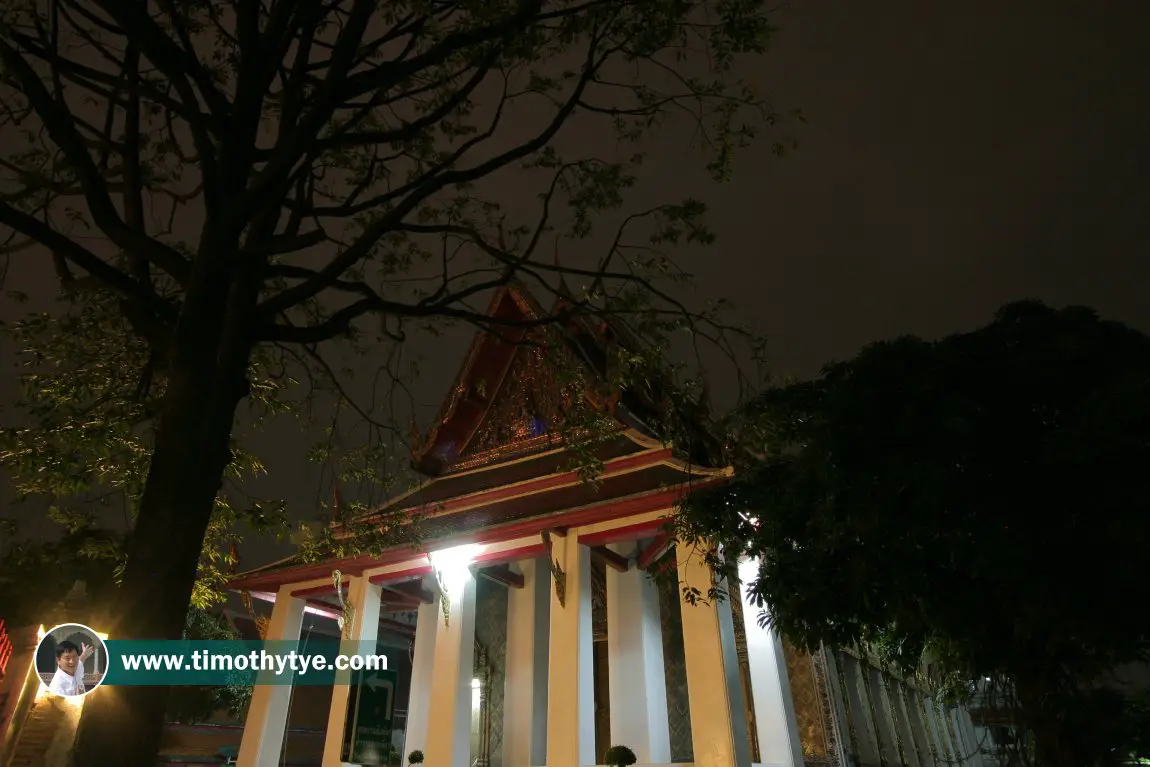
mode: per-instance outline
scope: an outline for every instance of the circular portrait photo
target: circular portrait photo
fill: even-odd
[[[83,696],[100,685],[107,670],[108,656],[106,645],[94,630],[86,626],[72,623],[59,625],[48,631],[40,641],[36,653],[36,670],[51,695],[68,697]]]

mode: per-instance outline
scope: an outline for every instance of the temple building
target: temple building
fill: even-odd
[[[602,392],[602,386],[571,387],[523,332],[506,335],[478,334],[439,417],[416,451],[415,464],[424,481],[356,524],[395,514],[422,517],[421,546],[396,546],[380,555],[306,564],[290,559],[237,575],[229,588],[272,606],[259,631],[267,640],[299,640],[309,616],[344,617],[343,637],[355,642],[377,642],[397,677],[388,709],[391,748],[359,758],[348,742],[358,725],[355,686],[337,685],[326,691],[326,728],[309,752],[325,766],[408,763],[408,754],[421,750],[429,767],[581,767],[605,763],[608,748],[619,743],[632,749],[640,765],[694,764],[703,767],[846,765],[983,765],[979,736],[964,709],[944,706],[912,680],[900,679],[859,654],[827,648],[811,656],[759,625],[757,611],[738,599],[691,605],[681,598],[682,583],[706,591],[713,578],[695,546],[672,541],[663,528],[677,501],[693,489],[726,481],[731,471],[714,463],[704,434],[687,446],[665,444],[650,426],[657,404],[632,391]],[[288,728],[293,695],[304,696],[304,687],[256,686],[237,753],[239,767],[273,767],[293,763]],[[594,482],[580,474],[557,431],[564,414],[583,404],[613,420],[591,449],[599,470]],[[581,374],[603,384],[609,344],[619,342],[610,328],[577,325],[565,330],[565,348]],[[490,311],[502,319],[530,319],[542,313],[526,291],[508,287],[495,298]]]

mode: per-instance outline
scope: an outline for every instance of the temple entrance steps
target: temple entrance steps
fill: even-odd
[[[54,739],[65,722],[66,714],[63,705],[50,699],[46,698],[34,703],[26,719],[22,722],[14,750],[6,767],[44,767],[47,763],[48,753]]]

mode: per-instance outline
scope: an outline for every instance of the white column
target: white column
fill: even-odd
[[[745,742],[740,750],[735,740],[735,715],[741,716],[741,707],[732,703],[721,625],[720,608],[727,603],[687,604],[680,596],[686,675],[689,694],[694,765],[698,767],[741,767],[740,752],[749,749]],[[705,599],[713,580],[710,569],[693,545],[679,542],[676,547],[678,577],[681,584],[698,589]]]
[[[803,767],[801,740],[790,689],[785,657],[781,637],[768,627],[759,627],[757,609],[749,600],[749,586],[758,572],[757,560],[747,560],[739,564],[739,576],[742,583],[743,622],[746,639],[760,760],[763,765],[783,767]]]
[[[849,757],[853,752],[853,748],[851,732],[852,728],[851,724],[848,720],[847,707],[849,703],[848,692],[842,687],[839,668],[840,662],[838,654],[829,647],[824,647],[824,653],[835,721],[835,726],[838,737],[839,755],[839,764],[849,764]]]
[[[943,713],[945,726],[950,737],[954,750],[955,761],[960,765],[966,765],[969,752],[967,745],[964,740],[962,731],[957,727],[957,723],[955,713],[955,708],[951,707],[945,707]]]
[[[292,691],[291,684],[258,685],[254,686],[246,718],[236,767],[278,767],[286,729]],[[282,586],[278,592],[267,631],[266,640],[299,640],[303,620],[305,601],[291,596],[291,586]]]
[[[632,748],[640,764],[670,764],[671,755],[659,597],[658,590],[648,573],[633,567],[624,573],[609,567],[606,573],[610,715],[611,741]],[[616,553],[622,553],[620,546],[612,546]]]
[[[892,763],[898,763],[899,759],[896,725],[892,718],[890,703],[883,681],[883,673],[868,664],[863,672],[868,674],[869,692],[872,697],[872,702],[875,719],[875,727],[879,735],[887,762]]]
[[[926,703],[929,721],[928,725],[933,733],[937,746],[939,761],[953,761],[956,756],[950,743],[950,738],[940,717],[940,709],[936,699],[928,697]]]
[[[954,736],[959,742],[959,761],[967,767],[982,767],[981,754],[970,723],[969,715],[965,707],[958,706],[950,709],[947,713],[953,730]]]
[[[560,605],[552,584],[550,615],[546,763],[548,767],[578,767],[595,764],[593,645],[591,618],[591,581],[589,548],[578,544],[578,529],[569,529],[565,537],[553,536],[553,555],[565,572],[565,605]]]
[[[922,721],[918,690],[903,683],[900,687],[902,704],[919,758],[919,762],[925,767],[932,767],[933,763],[929,744]]]
[[[475,618],[475,580],[464,567],[455,572],[443,572],[449,607],[448,625],[439,624],[436,635],[430,688],[428,741],[425,750],[426,764],[441,767],[468,767],[470,763],[471,686],[474,670]]]
[[[547,719],[548,650],[551,592],[551,580],[547,559],[540,558],[521,562],[516,566],[524,581],[523,589],[509,588],[503,732],[503,767],[541,767],[546,764]]]
[[[887,692],[894,710],[895,721],[901,740],[903,752],[906,764],[910,767],[921,767],[922,763],[919,758],[919,752],[913,727],[913,721],[907,709],[902,682],[896,679],[889,679]]]
[[[982,754],[982,748],[983,744],[979,736],[974,727],[972,719],[969,711],[965,706],[958,709],[958,715],[961,726],[971,750],[973,753],[968,763],[973,767],[984,767],[984,762]]]
[[[347,640],[341,642],[341,654],[350,655],[369,652],[364,646],[370,646],[370,653],[375,655],[375,646],[378,634],[381,599],[381,588],[364,577],[351,577],[349,585],[348,601],[355,610]],[[341,767],[344,736],[351,688],[352,674],[350,670],[337,671],[333,687],[321,767]]]
[[[862,761],[876,763],[880,762],[880,748],[874,720],[871,714],[869,699],[864,681],[865,668],[859,660],[852,656],[844,656],[845,674],[853,722],[858,740],[856,746],[857,754]]]
[[[920,711],[923,717],[924,730],[936,765],[944,765],[949,758],[945,742],[941,738],[937,726],[934,702],[932,698],[924,694],[920,698]]]
[[[402,758],[405,765],[409,754],[415,750],[425,751],[428,743],[431,678],[434,660],[437,631],[442,624],[441,609],[437,601],[430,604],[421,604],[418,609],[412,661],[413,665],[406,718]],[[433,589],[433,579],[424,579],[423,587]]]
[[[944,723],[954,751],[955,761],[961,765],[966,765],[969,752],[963,739],[961,731],[956,727],[955,710],[953,707],[944,707],[943,711]]]

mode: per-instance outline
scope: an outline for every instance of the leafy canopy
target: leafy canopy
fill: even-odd
[[[138,514],[173,362],[191,337],[221,337],[206,359],[221,382],[246,371],[250,428],[275,413],[307,411],[324,394],[324,439],[309,454],[333,467],[333,480],[387,487],[405,446],[416,363],[410,340],[458,321],[501,334],[524,330],[485,316],[480,302],[494,288],[517,281],[563,306],[526,324],[541,325],[579,317],[610,317],[648,345],[626,368],[640,378],[682,330],[727,349],[733,328],[721,321],[722,304],[688,307],[674,296],[690,275],[670,255],[671,247],[713,241],[697,200],[666,201],[638,210],[628,200],[644,158],[636,144],[677,116],[690,122],[714,179],[728,178],[735,150],[780,116],[731,71],[739,55],[762,53],[770,33],[762,1],[590,0],[583,2],[205,1],[180,3],[16,0],[0,10],[0,129],[9,137],[0,160],[0,254],[7,260],[50,258],[68,305],[60,312],[28,318],[12,330],[26,362],[24,412],[32,426],[6,429],[0,461],[15,475],[20,493],[48,497],[55,518],[72,531],[92,528],[91,502],[120,505],[131,526]],[[243,481],[263,471],[238,432],[202,549],[193,604],[205,606],[218,599],[240,520],[264,531],[280,524],[281,504],[248,497]],[[353,395],[346,360],[368,352],[380,363],[371,383]],[[563,129],[574,120],[594,141],[561,143]],[[576,258],[561,258],[561,241],[579,241]],[[616,211],[617,226],[604,232],[598,221]],[[339,445],[356,422],[355,444]],[[502,194],[502,183],[528,193]]]
[[[763,52],[770,33],[764,0],[14,0],[0,9],[0,247],[7,259],[49,259],[67,296],[95,293],[114,307],[146,352],[138,403],[157,395],[158,412],[143,423],[131,412],[108,433],[145,435],[147,469],[113,606],[118,636],[178,636],[219,508],[222,480],[236,466],[236,411],[266,380],[300,380],[304,391],[270,395],[277,402],[327,397],[331,444],[320,456],[334,465],[348,455],[363,474],[404,455],[412,387],[412,342],[459,322],[506,336],[576,320],[621,326],[662,360],[673,336],[730,350],[733,330],[717,305],[683,303],[688,273],[669,251],[712,243],[702,203],[664,198],[639,206],[632,197],[643,159],[639,142],[685,118],[716,182],[729,178],[735,151],[779,115],[732,72],[738,57]],[[77,736],[76,765],[154,765],[166,689],[132,688],[120,705],[86,706]],[[544,308],[529,320],[488,316],[483,306],[493,291],[516,282],[527,284]],[[354,388],[346,371],[369,354],[376,372]],[[101,456],[80,452],[82,487],[91,487]],[[349,419],[363,427],[351,445]]]
[[[870,643],[907,669],[917,669],[926,657],[966,680],[1036,681],[1051,694],[1087,685],[1118,664],[1146,659],[1150,644],[1150,616],[1138,606],[1150,600],[1150,581],[1144,577],[1145,546],[1150,537],[1150,473],[1150,337],[1079,307],[1053,310],[1035,302],[1006,305],[989,326],[935,341],[906,337],[871,345],[850,361],[829,365],[816,380],[769,388],[742,415],[737,430],[742,457],[737,478],[726,486],[692,495],[680,510],[680,535],[705,537],[762,562],[750,589],[778,630],[807,647]]]
[[[0,428],[0,459],[21,502],[34,497],[47,502],[48,517],[60,526],[64,539],[49,544],[21,540],[17,526],[8,530],[8,540],[17,541],[0,561],[0,579],[14,586],[13,598],[32,607],[53,603],[76,579],[88,581],[90,588],[121,573],[125,551],[125,536],[137,514],[150,459],[155,417],[164,389],[163,380],[151,380],[147,345],[134,335],[107,292],[91,292],[72,297],[57,312],[33,314],[0,329],[20,354],[22,390],[16,407],[26,425]],[[243,448],[243,436],[260,428],[275,414],[298,407],[286,395],[295,382],[269,376],[256,369],[252,375],[254,383],[244,431],[233,440],[232,459],[207,530],[191,605],[202,610],[222,601],[229,570],[236,564],[232,545],[242,541],[240,523],[259,533],[283,531],[285,523],[283,502],[257,498],[245,489],[244,481],[265,472],[259,458]],[[48,569],[60,575],[50,582],[54,592],[27,588]],[[109,515],[124,519],[116,529],[108,529]]]
[[[227,684],[211,687],[197,687],[189,686],[173,688],[168,701],[167,714],[169,721],[188,723],[209,721],[214,714],[222,713],[234,718],[242,715],[250,701],[252,689],[245,675],[235,672]],[[188,611],[183,634],[184,640],[203,641],[218,641],[239,640],[241,636],[222,615],[194,608]]]

